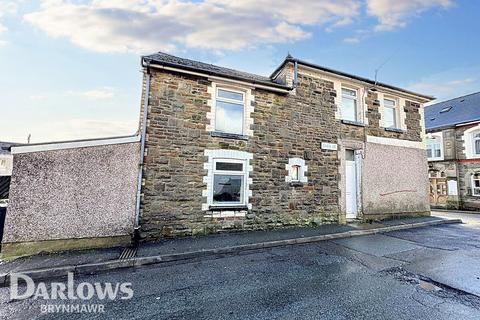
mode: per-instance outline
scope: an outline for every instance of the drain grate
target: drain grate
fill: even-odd
[[[122,252],[119,258],[119,260],[123,260],[130,259],[135,257],[137,253],[137,247],[126,247]]]

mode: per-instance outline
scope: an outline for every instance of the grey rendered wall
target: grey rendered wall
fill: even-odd
[[[426,154],[424,149],[402,147],[372,143],[366,143],[365,158],[363,164],[363,186],[362,190],[364,219],[382,218],[388,215],[422,215],[426,214],[430,211],[429,202],[429,184]]]
[[[3,242],[6,243],[64,239],[121,236],[130,234],[133,230],[134,222],[136,187],[139,153],[139,143],[109,145],[18,154],[14,155],[14,163],[10,193],[10,200],[5,225]]]

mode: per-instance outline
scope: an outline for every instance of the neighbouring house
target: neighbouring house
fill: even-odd
[[[451,208],[469,210],[480,210],[480,92],[478,92],[435,104],[425,107],[425,118],[427,137],[427,153],[429,165],[430,191],[430,202],[432,207],[441,208]]]
[[[5,258],[31,254],[36,252],[130,244],[134,231],[135,221],[140,141],[140,136],[109,138],[12,146],[11,151],[13,158],[13,170],[10,188],[10,197],[6,216],[2,246],[2,254]]]
[[[349,219],[372,220],[404,216],[430,215],[427,167],[424,138],[423,104],[432,101],[432,97],[317,65],[288,56],[270,76],[261,76],[156,52],[141,59],[144,72],[142,114],[142,129],[146,130],[141,211],[141,235],[145,240],[184,235],[204,234],[226,230],[250,230],[325,223],[343,223]]]
[[[10,152],[10,148],[16,144],[7,142],[0,142],[0,206],[6,205],[8,198],[9,191],[10,179],[12,173],[13,163],[13,157]]]
[[[8,204],[9,192],[13,163],[13,157],[10,152],[10,148],[14,145],[13,143],[5,142],[0,141],[0,245],[2,240],[4,223],[6,212],[6,208]]]

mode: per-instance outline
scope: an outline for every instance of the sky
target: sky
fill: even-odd
[[[26,143],[31,134],[31,143],[116,136],[133,134],[137,131],[141,96],[141,55],[159,51],[268,76],[289,52],[295,57],[338,70],[373,79],[377,68],[379,81],[437,97],[439,101],[474,92],[480,91],[480,1],[460,0],[225,0],[40,0],[0,0],[0,141]]]

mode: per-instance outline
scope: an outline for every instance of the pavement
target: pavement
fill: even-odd
[[[432,215],[442,218],[449,219],[461,219],[463,223],[467,224],[480,225],[480,212],[474,211],[464,211],[442,210],[432,210]]]
[[[132,299],[100,299],[96,297],[79,303],[100,304],[105,312],[95,313],[41,312],[45,305],[65,306],[78,303],[78,300],[10,299],[8,286],[0,288],[0,318],[11,319],[375,319],[480,319],[479,276],[480,226],[465,224],[446,224],[352,237],[246,251],[234,255],[212,256],[201,259],[185,260],[130,269],[119,269],[106,273],[75,276],[75,283],[130,283],[134,293]],[[47,288],[53,287],[52,282],[45,281]]]
[[[312,228],[293,228],[278,230],[232,233],[213,235],[181,238],[147,243],[143,243],[135,249],[135,256],[128,257],[128,259],[120,259],[125,248],[118,247],[110,248],[47,253],[21,258],[0,264],[0,285],[7,285],[11,274],[21,272],[37,279],[42,279],[65,276],[69,272],[80,274],[99,272],[109,272],[114,269],[133,267],[139,267],[145,265],[229,254],[235,254],[242,251],[263,249],[273,247],[336,239],[349,238],[353,236],[366,235],[397,230],[447,223],[458,223],[458,220],[435,217],[419,217],[413,218],[387,220],[380,223],[353,223],[345,225],[322,225]]]

